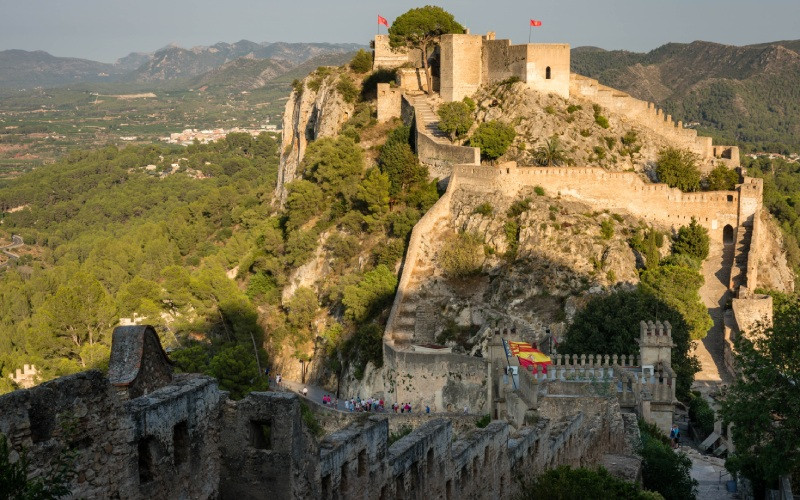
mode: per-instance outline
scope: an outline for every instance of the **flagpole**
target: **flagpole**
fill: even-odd
[[[532,27],[531,23],[529,21],[529,38],[528,42],[529,44],[531,43],[531,39]]]

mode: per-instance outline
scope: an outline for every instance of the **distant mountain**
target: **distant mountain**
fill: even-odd
[[[197,77],[241,58],[256,60],[269,59],[276,61],[276,71],[283,71],[319,56],[350,53],[365,46],[354,44],[302,43],[257,43],[244,40],[234,43],[218,43],[212,46],[187,49],[171,45],[152,53],[132,53],[111,64],[76,58],[56,57],[42,51],[6,50],[0,52],[0,88],[56,87],[76,83],[112,82],[119,81],[146,83]]]
[[[166,47],[155,52],[151,58],[134,71],[127,75],[126,79],[142,82],[165,80],[198,76],[240,58],[281,60],[296,65],[314,57],[326,54],[340,54],[350,52],[365,47],[357,44],[297,43],[257,43],[244,40],[232,44],[220,43],[207,47],[196,47],[189,49],[173,46]]]
[[[0,87],[21,88],[40,86],[57,86],[80,82],[114,81],[121,77],[122,72],[113,65],[89,60],[74,58],[55,57],[44,51],[5,50],[0,52]]]
[[[354,52],[339,53],[319,55],[299,64],[295,64],[286,59],[277,58],[265,59],[256,59],[249,57],[243,57],[230,62],[194,78],[189,81],[189,86],[196,88],[208,87],[208,91],[225,92],[238,92],[260,88],[268,84],[284,84],[288,92],[290,82],[295,78],[302,78],[320,66],[339,66],[352,59]]]
[[[740,47],[700,41],[687,44],[670,43],[647,53],[636,53],[625,51],[607,51],[593,47],[579,47],[572,50],[572,71],[597,79],[604,84],[627,92],[640,99],[655,102],[676,118],[688,123],[697,122],[700,128],[722,142],[744,144],[748,143],[758,148],[773,151],[800,150],[800,41],[796,40],[767,43]]]

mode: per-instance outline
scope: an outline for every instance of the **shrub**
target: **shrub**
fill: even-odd
[[[287,185],[288,194],[286,204],[287,219],[286,226],[289,231],[294,230],[307,222],[313,217],[318,214],[322,207],[323,195],[321,190],[317,185],[309,181],[303,179],[299,179],[292,182]]]
[[[383,330],[377,323],[369,323],[358,328],[354,334],[343,343],[342,350],[345,359],[354,366],[354,374],[360,381],[363,377],[367,363],[372,362],[375,367],[379,368],[383,366]]]
[[[472,213],[477,214],[484,216],[491,216],[493,212],[493,207],[489,202],[485,202],[477,206],[476,206]]]
[[[491,161],[495,160],[504,154],[513,141],[516,136],[516,132],[513,127],[496,121],[490,121],[481,124],[475,132],[470,140],[470,145],[479,148],[483,157]]]
[[[546,113],[552,115],[556,113],[556,109],[551,105],[549,105],[544,108],[544,109]]]
[[[302,81],[298,79],[294,79],[291,84],[293,91],[297,93],[298,95],[303,93],[302,92],[304,87],[304,85]]]
[[[530,209],[531,198],[525,198],[523,199],[514,201],[507,211],[507,215],[509,218],[513,218],[517,217],[523,213]]]
[[[389,434],[389,437],[387,443],[387,447],[389,447],[393,444],[412,432],[412,426],[404,425],[399,428],[397,432]]]
[[[399,239],[390,239],[384,244],[377,247],[373,253],[375,261],[375,265],[384,265],[390,269],[395,267],[397,263],[403,256],[405,250],[405,246],[403,241]]]
[[[477,428],[484,428],[488,426],[491,421],[491,416],[488,414],[486,414],[477,420],[475,424]]]
[[[439,121],[438,125],[441,130],[449,135],[452,143],[458,138],[464,137],[468,132],[474,121],[468,105],[466,103],[457,101],[442,104],[438,110]]]
[[[660,181],[674,187],[686,192],[697,191],[700,187],[701,175],[696,163],[697,159],[696,155],[689,151],[679,149],[670,147],[660,151],[657,158],[657,162],[656,173]]]
[[[515,75],[514,75],[503,80],[498,83],[498,86],[509,86],[521,81],[521,78]]]
[[[590,130],[588,129],[581,129],[580,131],[580,135],[584,137],[588,137],[592,134]]]
[[[680,227],[673,243],[672,252],[675,254],[684,254],[698,259],[701,261],[707,259],[709,252],[709,240],[708,231],[697,223],[696,219],[693,217],[689,225]]]
[[[574,112],[582,109],[582,106],[572,104],[567,107],[567,112],[570,114],[574,113]]]
[[[504,224],[504,232],[507,244],[508,244],[508,249],[505,256],[510,260],[512,260],[516,257],[519,245],[519,241],[520,227],[518,221],[511,219]]]
[[[606,219],[601,222],[601,235],[602,239],[607,240],[611,239],[614,234],[614,223],[612,219]]]
[[[352,78],[347,75],[341,75],[337,83],[336,89],[347,103],[355,103],[361,93],[354,83]]]
[[[323,428],[317,419],[315,414],[313,412],[305,402],[300,402],[300,410],[303,421],[311,434],[316,437],[321,437],[324,432]]]
[[[361,94],[362,100],[373,100],[377,98],[377,85],[380,83],[393,83],[396,79],[396,70],[381,68],[373,72],[362,81],[362,85]]]
[[[739,181],[739,174],[734,170],[730,169],[723,165],[721,165],[714,168],[708,175],[706,179],[706,188],[711,191],[726,190],[733,190]]]
[[[545,191],[543,187],[538,185],[534,187],[534,193],[539,196],[543,196],[545,195]]]
[[[372,60],[372,54],[362,49],[360,49],[349,63],[350,68],[355,72],[362,74],[369,72],[372,68],[373,61]]]
[[[476,233],[467,232],[463,232],[454,237],[449,239],[443,246],[439,253],[439,262],[444,273],[448,276],[458,278],[464,277],[478,273],[481,269],[484,256],[484,242],[482,237]]]
[[[595,116],[595,123],[599,126],[604,129],[608,129],[610,126],[608,119],[604,116],[602,115],[599,115]]]

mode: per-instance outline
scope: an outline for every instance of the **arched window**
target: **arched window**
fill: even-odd
[[[729,224],[723,227],[723,242],[725,245],[734,244],[734,231],[731,225]]]
[[[548,67],[546,67],[546,79],[551,79],[551,69],[548,65]]]

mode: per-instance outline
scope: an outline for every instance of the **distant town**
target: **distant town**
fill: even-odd
[[[196,129],[185,129],[181,132],[177,133],[172,133],[167,137],[163,137],[162,140],[170,144],[190,145],[197,141],[202,144],[204,144],[222,139],[229,133],[248,133],[253,136],[257,136],[263,132],[279,133],[283,132],[276,125],[267,123],[256,129],[235,127],[230,129],[219,128],[198,130]]]

